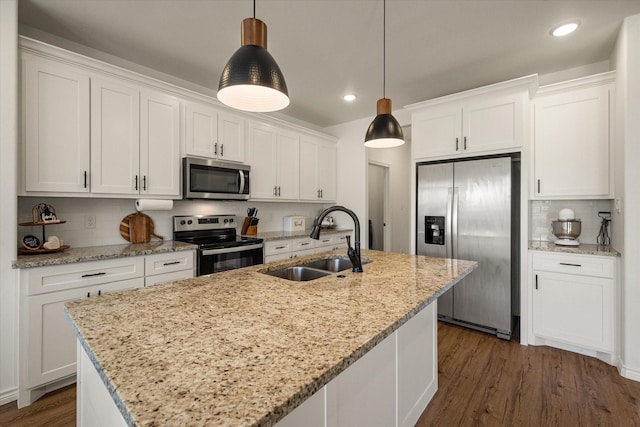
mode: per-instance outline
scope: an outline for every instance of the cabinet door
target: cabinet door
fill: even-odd
[[[91,192],[96,193],[123,194],[138,194],[140,186],[139,166],[140,162],[139,150],[140,134],[139,130],[140,118],[140,100],[138,89],[124,85],[118,82],[92,78],[91,87]]]
[[[137,278],[123,281],[27,297],[26,330],[27,343],[26,354],[22,356],[27,358],[27,388],[40,386],[49,382],[58,380],[75,373],[76,367],[75,335],[64,313],[64,303],[77,299],[97,296],[101,294],[142,287],[144,282],[144,278]]]
[[[155,195],[180,196],[180,177],[179,173],[180,157],[180,104],[177,98],[158,92],[146,91],[141,92],[140,143],[140,193],[148,196]]]
[[[397,331],[397,347],[398,421],[397,426],[414,426],[425,408],[437,390],[438,375],[437,368],[437,312],[436,301],[434,301],[411,319]]]
[[[533,302],[533,331],[534,335],[600,351],[610,352],[614,350],[614,316],[613,309],[614,288],[613,279],[545,272],[537,271],[534,277]]]
[[[23,119],[25,183],[25,191],[82,192],[89,192],[90,151],[89,116],[89,76],[75,68],[22,53],[23,89]]]
[[[337,148],[335,144],[331,143],[321,143],[318,147],[318,185],[320,189],[320,197],[323,202],[331,202],[337,200]]]
[[[276,131],[274,127],[252,122],[249,126],[249,139],[250,143],[252,160],[251,165],[251,199],[275,199],[277,192],[276,158],[277,154],[276,149]]]
[[[498,98],[491,98],[476,101],[465,104],[463,111],[463,128],[462,151],[470,153],[485,152],[493,150],[521,147],[523,142],[523,126],[524,94]]]
[[[219,137],[218,158],[222,160],[241,162],[245,162],[245,118],[225,112],[218,112],[218,133]]]
[[[298,200],[299,195],[299,136],[295,134],[281,131],[277,133],[277,173],[278,199]]]
[[[417,158],[415,159],[452,155],[461,152],[462,108],[458,105],[446,106],[435,107],[423,112],[414,113],[412,117],[412,142],[413,158]]]
[[[319,146],[317,142],[307,137],[301,137],[300,142],[300,161],[299,196],[300,200],[307,200],[318,201],[320,198],[320,188],[318,182],[318,178],[321,162],[319,158]]]
[[[613,193],[610,169],[610,126],[611,85],[590,87],[559,94],[541,97],[534,102],[534,193],[536,197],[595,198],[611,198]]]
[[[187,102],[185,106],[186,118],[185,124],[186,130],[185,153],[188,155],[200,156],[212,158],[217,157],[218,129],[218,112],[212,106],[195,102]]]

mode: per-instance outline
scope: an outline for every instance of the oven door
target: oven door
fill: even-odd
[[[206,159],[190,158],[183,158],[183,197],[186,199],[207,199],[230,200],[248,200],[250,195],[250,165],[235,164]]]
[[[264,262],[263,243],[255,244],[227,248],[203,250],[199,250],[197,273],[198,276],[261,264]]]

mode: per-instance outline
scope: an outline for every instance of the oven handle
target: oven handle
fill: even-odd
[[[240,180],[240,185],[239,194],[243,194],[244,189],[245,185],[245,179],[243,170],[239,170]]]
[[[241,246],[233,248],[212,249],[208,250],[203,250],[202,253],[203,256],[212,255],[231,253],[241,252],[256,249],[263,248],[264,245],[261,242],[260,244],[256,244]]]

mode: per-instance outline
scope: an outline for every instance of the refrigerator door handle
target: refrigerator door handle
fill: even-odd
[[[452,189],[453,195],[451,214],[451,238],[452,254],[453,258],[458,258],[458,214],[459,194],[459,190],[456,186]]]
[[[445,242],[446,258],[452,258],[453,256],[452,248],[453,242],[452,216],[453,214],[452,210],[453,208],[453,192],[454,190],[451,186],[447,191],[447,197],[446,220],[445,228],[446,232],[445,237]],[[446,241],[446,234],[450,235],[449,236],[449,242]]]

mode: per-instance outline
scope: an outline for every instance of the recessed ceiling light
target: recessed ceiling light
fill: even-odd
[[[355,94],[346,94],[348,95],[344,95],[343,98],[345,101],[350,102],[354,101],[357,97]]]
[[[579,20],[574,22],[566,23],[558,26],[552,29],[551,34],[556,37],[561,37],[569,34],[573,32],[577,29],[580,24]]]

